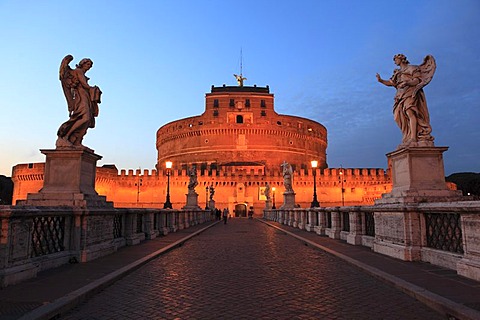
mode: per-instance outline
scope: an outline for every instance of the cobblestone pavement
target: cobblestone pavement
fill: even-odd
[[[280,319],[445,319],[443,317],[409,296],[385,284],[342,260],[320,250],[309,247],[283,233],[255,220],[241,219],[231,219],[227,225],[218,224],[190,240],[181,247],[163,255],[115,283],[62,317],[62,319]]]

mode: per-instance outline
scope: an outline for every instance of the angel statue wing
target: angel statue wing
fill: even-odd
[[[414,96],[421,89],[425,86],[429,84],[429,83],[433,77],[436,69],[436,63],[434,57],[431,55],[427,55],[424,59],[423,63],[422,64],[418,66],[421,72],[421,77],[422,81],[417,85],[414,91]]]
[[[63,58],[60,66],[59,73],[59,80],[61,81],[62,87],[65,97],[67,101],[68,109],[69,113],[73,111],[74,107],[74,97],[72,92],[73,82],[72,70],[68,64],[73,60],[73,55],[68,55]]]

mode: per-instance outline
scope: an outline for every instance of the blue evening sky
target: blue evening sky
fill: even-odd
[[[89,57],[95,62],[87,76],[104,91],[96,128],[88,131],[83,143],[104,157],[98,164],[114,164],[120,169],[153,169],[156,162],[155,138],[157,129],[170,121],[203,113],[205,95],[212,85],[237,85],[232,74],[240,72],[240,51],[243,50],[243,75],[248,78],[244,85],[269,86],[275,97],[275,108],[278,113],[313,119],[323,124],[328,130],[327,162],[330,167],[387,168],[386,153],[395,150],[402,137],[392,117],[393,89],[376,82],[375,73],[379,72],[383,78],[389,78],[395,66],[391,57],[397,53],[405,53],[412,64],[420,64],[426,54],[433,54],[437,63],[437,71],[432,81],[425,89],[436,146],[449,146],[444,156],[446,174],[469,171],[480,172],[480,132],[479,128],[480,83],[477,77],[480,73],[480,0],[434,0],[396,1],[244,0],[98,1],[0,0],[0,174],[9,176],[15,164],[45,161],[39,149],[54,149],[58,126],[67,119],[67,108],[58,77],[58,68],[63,57],[68,54],[75,56],[71,68],[82,58]]]

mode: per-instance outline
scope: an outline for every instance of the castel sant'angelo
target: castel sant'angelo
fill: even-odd
[[[256,215],[260,214],[267,202],[263,191],[268,182],[274,206],[280,207],[283,203],[284,183],[281,166],[285,161],[293,167],[293,186],[296,206],[310,207],[313,198],[314,180],[311,161],[317,159],[316,180],[316,192],[321,206],[360,205],[370,204],[392,189],[389,173],[379,168],[329,168],[327,164],[326,151],[328,145],[327,130],[321,123],[291,115],[283,115],[275,112],[274,97],[269,87],[244,86],[241,76],[237,86],[211,86],[211,92],[206,94],[205,109],[201,115],[177,120],[163,125],[156,133],[157,162],[153,170],[119,170],[113,165],[106,165],[97,168],[95,188],[98,193],[114,203],[114,207],[142,207],[163,208],[167,192],[167,175],[166,162],[171,161],[173,165],[169,178],[170,200],[175,210],[184,207],[189,179],[188,173],[191,168],[196,168],[198,184],[195,190],[198,194],[199,207],[206,207],[210,197],[209,187],[213,186],[215,191],[213,197],[217,208],[228,208],[234,216],[244,216],[248,208],[253,207]],[[12,178],[14,182],[14,201],[25,199],[28,193],[38,192],[43,185],[45,163],[41,163],[17,164],[13,169]]]

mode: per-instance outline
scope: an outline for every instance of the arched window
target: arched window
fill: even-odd
[[[242,115],[237,115],[236,118],[236,123],[242,123],[244,122],[243,117]]]

